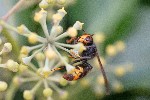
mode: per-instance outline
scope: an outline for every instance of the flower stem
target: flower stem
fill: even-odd
[[[16,85],[12,82],[11,82],[9,87],[7,91],[5,96],[5,100],[13,100],[14,97],[16,92],[17,92],[17,91],[19,87],[19,86]]]
[[[68,34],[69,33],[65,32],[55,38],[54,41],[58,41],[58,40],[68,36]]]
[[[43,81],[39,81],[32,89],[33,90],[31,90],[33,94],[35,93],[37,89],[41,86],[42,82]]]
[[[3,35],[7,38],[8,42],[10,42],[12,44],[13,48],[12,50],[16,56],[14,57],[18,58],[20,49],[19,46],[18,42],[16,41],[6,29],[3,29],[2,34],[3,32]]]
[[[19,10],[19,8],[23,5],[25,0],[19,0],[9,11],[1,18],[5,21],[7,21],[10,16],[14,13]]]
[[[56,42],[55,41],[55,45],[59,45],[64,47],[73,48],[76,46],[74,45],[67,44]]]
[[[6,22],[11,15],[21,9],[18,9],[23,5],[25,0],[19,0],[6,14],[2,17],[2,21],[3,20]],[[1,32],[3,28],[0,26],[0,32]]]

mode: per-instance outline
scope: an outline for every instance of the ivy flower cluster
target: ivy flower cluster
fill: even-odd
[[[3,62],[2,59],[3,61],[2,55],[5,54],[5,55],[11,52],[12,51],[12,47],[11,43],[8,42],[3,44],[2,41],[2,39],[0,39],[0,45],[3,46],[1,51],[0,52],[0,68],[4,68],[10,70],[8,71],[17,72],[18,70],[19,64],[13,60],[12,59],[8,59],[5,63],[2,64],[1,62]],[[7,83],[3,81],[0,81],[0,91],[5,91],[7,88]]]
[[[69,73],[73,70],[74,70],[74,66],[70,65],[67,60],[65,56],[64,58],[58,49],[60,49],[72,55],[73,56],[79,56],[79,53],[86,49],[82,43],[74,44],[67,44],[59,42],[60,39],[67,37],[74,37],[78,34],[77,30],[82,30],[82,27],[83,23],[76,21],[74,25],[71,27],[69,27],[67,31],[63,32],[63,28],[60,24],[60,23],[63,18],[67,13],[64,9],[64,8],[57,10],[57,13],[52,16],[52,21],[53,25],[50,31],[48,30],[46,22],[47,15],[47,11],[43,10],[42,8],[39,12],[35,13],[34,20],[40,24],[43,30],[45,37],[42,37],[37,34],[38,33],[32,32],[24,25],[21,25],[16,28],[8,24],[1,20],[0,24],[4,27],[8,29],[12,30],[18,33],[23,36],[27,37],[29,42],[30,43],[34,45],[35,46],[24,46],[21,48],[21,52],[20,57],[23,64],[20,64],[19,69],[20,75],[16,77],[13,79],[15,84],[22,85],[22,83],[35,81],[37,82],[35,86],[31,89],[29,90],[25,90],[23,95],[25,99],[33,99],[36,92],[41,86],[43,83],[45,88],[43,91],[43,95],[49,100],[51,100],[52,91],[51,87],[58,92],[61,96],[66,95],[63,97],[67,97],[67,92],[60,89],[55,83],[56,82],[60,83],[61,84],[66,84],[66,80],[62,79],[62,75],[58,76],[61,74],[56,75],[52,75],[53,71],[50,69],[55,68],[62,66],[65,66],[68,74]],[[36,67],[32,64],[31,59],[36,58],[38,65],[39,63],[39,68]],[[31,55],[28,54],[31,53]],[[29,66],[30,68],[27,67]],[[24,76],[26,77],[21,77]]]

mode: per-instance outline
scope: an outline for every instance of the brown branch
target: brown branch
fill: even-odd
[[[6,13],[3,17],[2,15],[1,20],[4,20],[6,22],[12,14],[13,14],[18,11],[21,6],[23,5],[25,0],[20,0]],[[1,25],[0,27],[0,32],[1,32],[3,28],[2,27]]]

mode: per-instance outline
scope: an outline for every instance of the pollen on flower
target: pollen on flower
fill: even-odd
[[[44,67],[42,70],[42,72],[40,74],[46,78],[52,73],[48,67]]]
[[[49,68],[40,68],[37,70],[37,74],[41,77],[44,78],[48,78],[50,74],[54,73],[52,71],[51,72]]]
[[[0,81],[0,92],[2,92],[6,90],[8,85],[7,84],[6,82],[2,81]]]

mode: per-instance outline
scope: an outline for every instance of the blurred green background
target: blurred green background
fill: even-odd
[[[124,87],[124,91],[117,93],[113,93],[109,96],[104,96],[101,98],[97,97],[90,87],[86,88],[83,88],[80,83],[72,86],[66,87],[70,94],[68,100],[100,100],[98,99],[107,100],[150,100],[150,62],[150,0],[78,0],[74,2],[76,3],[66,7],[67,14],[64,19],[62,23],[65,29],[74,24],[76,20],[78,20],[84,23],[84,30],[89,33],[102,32],[106,34],[106,39],[102,45],[100,49],[103,56],[105,56],[105,49],[108,44],[112,44],[118,40],[123,40],[126,44],[126,48],[125,52],[118,55],[112,59],[109,63],[115,64],[119,64],[124,62],[128,63],[133,63],[134,67],[134,71],[118,79],[123,83]],[[34,12],[39,8],[37,4],[36,4],[15,14],[11,20],[11,22],[17,25],[24,24],[32,31],[39,33],[42,31],[39,24],[33,21]],[[14,4],[15,4],[17,0],[9,1],[11,0],[0,0],[0,16],[4,15],[7,10]],[[14,100],[22,100],[22,91],[18,90]],[[19,40],[20,45],[27,43],[25,38],[21,37],[24,40]],[[59,8],[57,7],[52,8],[56,11]],[[51,26],[50,21],[48,21],[49,27]]]

